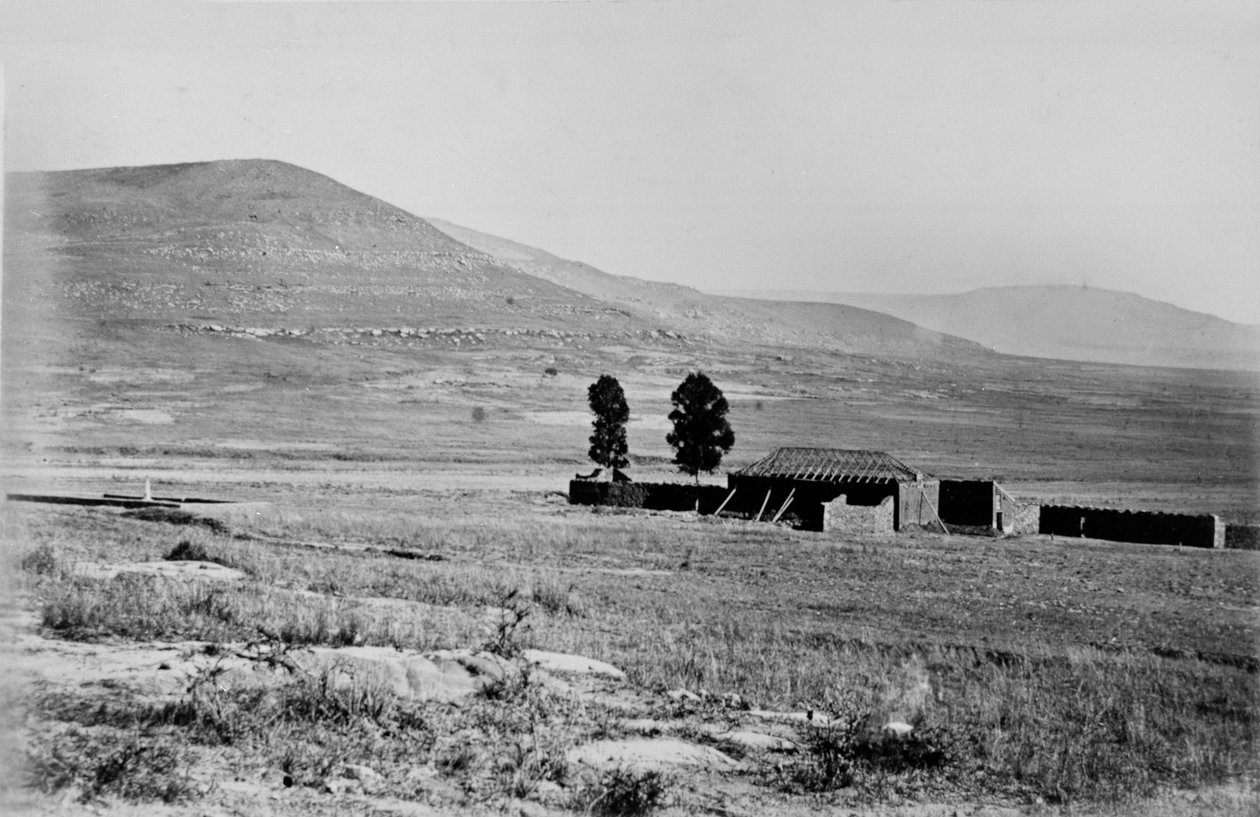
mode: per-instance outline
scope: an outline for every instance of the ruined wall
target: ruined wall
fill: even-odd
[[[1039,504],[1031,503],[1013,503],[1012,508],[1008,513],[1004,502],[1003,511],[1004,533],[1015,535],[1036,534],[1040,531],[1041,512],[1042,508]]]
[[[997,493],[994,482],[987,480],[961,480],[941,479],[940,484],[940,503],[938,507],[942,520],[947,525],[994,527],[995,497]]]
[[[644,483],[618,483],[578,480],[571,480],[569,484],[569,504],[588,505],[598,505],[620,507],[644,507],[648,494],[648,485]]]
[[[1086,507],[1041,505],[1039,533],[1137,543],[1180,545],[1192,547],[1219,548],[1225,545],[1225,527],[1217,516],[1208,514],[1198,515],[1092,508]]]
[[[689,511],[698,509],[701,514],[713,514],[729,492],[721,486],[667,483],[647,483],[648,494],[644,507],[655,510]]]
[[[743,476],[731,473],[728,477],[728,486],[736,489],[736,494],[723,511],[755,518],[764,503],[763,521],[771,519],[791,494],[794,499],[784,515],[784,519],[792,518],[795,525],[807,530],[823,531],[823,506],[844,492],[852,505],[877,505],[885,499],[896,494],[895,484],[871,483],[842,483]]]
[[[729,492],[720,486],[692,485],[668,483],[615,483],[579,480],[571,480],[569,486],[569,504],[643,508],[655,510],[689,511],[695,509],[698,500],[701,513],[713,513]]]
[[[833,500],[823,504],[822,530],[826,532],[837,532],[856,535],[885,535],[894,533],[894,513],[895,503],[892,496],[885,497],[878,505],[852,505],[848,504],[846,495],[840,495]]]
[[[1231,524],[1226,526],[1224,547],[1232,549],[1260,550],[1260,525]]]
[[[906,482],[897,484],[897,503],[895,509],[894,525],[896,530],[903,530],[910,526],[926,526],[939,531],[936,514],[939,510],[940,496],[940,481],[932,479],[919,482]]]

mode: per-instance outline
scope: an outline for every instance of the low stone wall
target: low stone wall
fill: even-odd
[[[1231,549],[1260,550],[1260,525],[1232,524],[1225,526],[1225,536],[1224,547]]]
[[[648,493],[646,484],[636,483],[619,483],[576,480],[571,480],[569,486],[569,504],[610,506],[619,507],[644,507]]]
[[[1102,539],[1111,541],[1175,545],[1208,548],[1220,548],[1225,546],[1225,526],[1216,515],[1196,515],[1093,508],[1087,507],[1043,505],[1040,510],[1039,533]]]
[[[1004,503],[1004,515],[1006,511],[1006,507],[1013,507],[1012,517],[1009,521],[1003,518],[1004,533],[1015,535],[1032,534],[1038,533],[1040,529],[1041,512],[1042,508],[1039,504],[1031,503],[1015,503],[1011,506]]]
[[[696,509],[698,500],[701,513],[713,513],[726,497],[728,490],[719,486],[702,486],[668,483],[616,483],[580,480],[571,480],[569,486],[569,504],[642,508],[657,510],[688,511]]]
[[[691,485],[671,483],[647,483],[648,495],[644,507],[654,510],[689,511],[698,509],[701,514],[713,514],[730,491],[721,486],[701,485]]]
[[[848,504],[846,495],[841,495],[832,501],[823,503],[823,516],[822,527],[823,531],[853,534],[881,535],[894,533],[894,499],[890,496],[877,505],[852,505]]]

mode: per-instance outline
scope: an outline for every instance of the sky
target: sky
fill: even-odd
[[[238,158],[276,158],[314,170],[422,216],[438,217],[627,275],[714,290],[744,289],[940,293],[1003,285],[1067,284],[1124,290],[1238,321],[1260,324],[1260,4],[1253,2],[839,2],[835,0],[760,2],[148,2],[5,0],[0,6],[5,170],[49,170]]]

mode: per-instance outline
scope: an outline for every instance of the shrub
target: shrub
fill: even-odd
[[[21,557],[20,566],[22,570],[39,575],[54,575],[60,572],[60,565],[54,549],[49,544],[43,544]]]
[[[188,540],[182,540],[163,558],[168,561],[198,561],[222,563],[213,556],[201,542],[195,543]]]
[[[647,814],[662,805],[667,787],[667,781],[661,772],[654,770],[642,770],[629,767],[619,767],[604,773],[594,790],[588,789],[584,798],[589,800],[582,806],[586,812],[614,817],[627,817]]]
[[[72,728],[51,741],[37,739],[28,750],[28,773],[33,787],[46,792],[54,792],[77,785],[81,788],[80,800],[86,803],[110,794],[126,800],[176,803],[194,800],[198,792],[188,776],[192,766],[189,753],[180,741],[156,734],[135,733],[120,742],[114,733],[96,734]]]
[[[217,533],[225,533],[229,530],[224,523],[217,519],[201,516],[179,509],[163,507],[151,507],[134,510],[125,511],[122,516],[143,521],[160,522],[178,525],[196,525],[204,527]]]

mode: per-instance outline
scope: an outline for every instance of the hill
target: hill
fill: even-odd
[[[587,264],[560,258],[545,251],[438,219],[428,221],[453,238],[495,258],[498,263],[619,306],[648,320],[660,321],[689,334],[701,333],[729,341],[739,341],[888,356],[981,360],[987,356],[981,346],[864,308],[838,304],[783,302],[712,295],[689,287],[609,274]]]
[[[275,160],[233,160],[156,166],[9,174],[10,232],[16,235],[14,257],[30,252],[36,261],[14,265],[21,272],[57,259],[47,279],[33,284],[53,287],[33,301],[56,304],[61,316],[294,330],[336,326],[565,332],[614,339],[684,337],[921,358],[986,355],[981,347],[872,312],[841,305],[784,305],[712,296],[689,288],[621,278],[510,242],[443,224],[445,229],[317,173]]]
[[[116,319],[183,320],[253,324],[283,321],[298,326],[367,323],[371,325],[466,325],[551,327],[558,321],[594,328],[608,321],[608,307],[576,293],[502,267],[487,256],[453,240],[419,218],[313,172],[280,161],[244,160],[8,175],[9,232],[18,236],[19,251],[48,252],[59,262],[47,271],[63,314]],[[19,273],[34,265],[18,263]]]
[[[1260,328],[1236,323],[1125,292],[1074,286],[1012,286],[984,288],[954,295],[902,295],[784,291],[760,291],[756,297],[845,304],[886,313],[937,331],[966,338],[1005,354],[1090,362],[1186,368],[1260,370]]]

